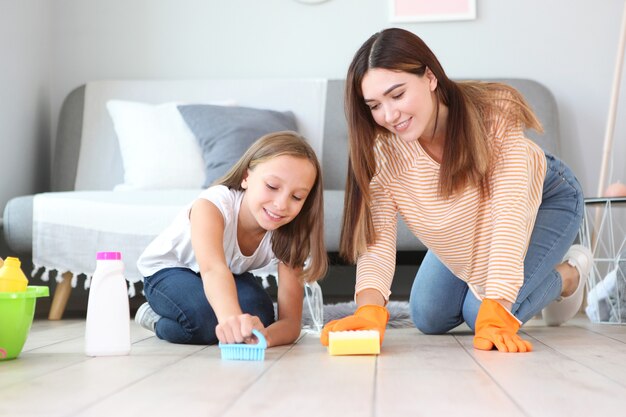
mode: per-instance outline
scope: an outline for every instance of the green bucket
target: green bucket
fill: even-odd
[[[36,298],[41,297],[49,296],[49,288],[46,286],[28,286],[25,292],[0,292],[0,361],[5,360],[14,359],[20,354],[29,333],[34,316],[36,302]]]

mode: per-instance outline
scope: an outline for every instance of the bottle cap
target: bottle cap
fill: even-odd
[[[99,260],[120,260],[121,258],[121,253],[119,252],[98,252],[97,255],[96,259]]]
[[[20,267],[21,265],[21,260],[20,262],[19,258],[13,257],[7,257],[4,262],[8,266],[13,266]]]

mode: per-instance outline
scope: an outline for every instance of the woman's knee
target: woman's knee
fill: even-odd
[[[410,299],[410,310],[411,318],[414,324],[419,331],[425,334],[434,335],[439,334],[443,334],[450,330],[452,327],[443,322],[441,313],[436,309],[429,306],[427,302],[421,303],[414,299]]]

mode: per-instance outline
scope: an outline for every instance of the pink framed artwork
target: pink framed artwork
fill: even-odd
[[[416,22],[439,21],[466,20],[472,20],[476,18],[476,0],[389,0],[390,21],[395,22]]]

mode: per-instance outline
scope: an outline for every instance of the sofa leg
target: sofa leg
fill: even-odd
[[[70,272],[66,272],[62,274],[62,281],[57,284],[54,294],[48,318],[50,320],[60,320],[62,317],[64,312],[72,289],[71,285],[72,273]]]

